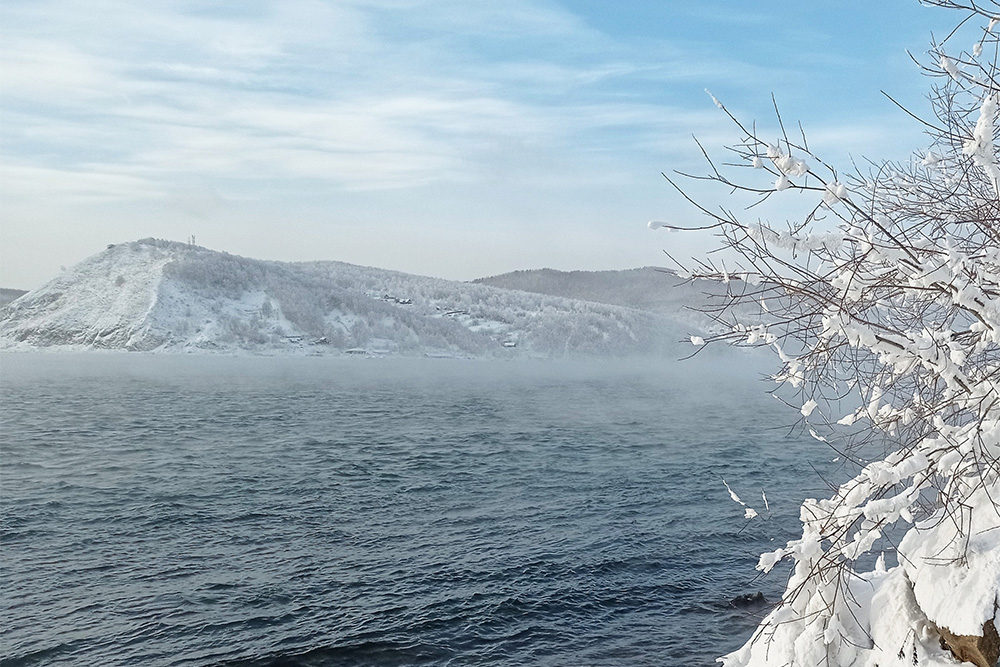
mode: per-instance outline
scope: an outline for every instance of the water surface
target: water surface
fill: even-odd
[[[787,434],[795,415],[775,401],[740,363],[596,364],[471,362],[454,360],[284,359],[101,354],[6,355],[0,361],[2,572],[0,603],[3,665],[711,665],[716,656],[741,645],[758,619],[727,604],[736,595],[762,589],[772,600],[783,586],[781,576],[752,582],[757,552],[779,546],[795,534],[798,501],[824,488],[811,466],[831,456],[811,439]],[[723,477],[765,516],[759,493],[765,487],[773,512],[767,521],[746,522],[721,483]]]

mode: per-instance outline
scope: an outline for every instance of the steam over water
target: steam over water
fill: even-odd
[[[768,396],[752,372],[696,361],[656,366],[344,359],[288,359],[118,355],[9,355],[2,358],[2,557],[0,591],[3,665],[705,665],[743,643],[758,619],[727,604],[731,597],[760,590],[773,600],[783,586],[782,574],[751,583],[756,556],[793,536],[801,497],[826,492],[810,465],[833,457],[820,443],[787,433],[796,414]],[[721,478],[766,517],[759,491],[766,489],[773,517],[744,526],[743,509],[730,500]]]

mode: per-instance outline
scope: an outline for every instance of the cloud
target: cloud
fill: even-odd
[[[414,184],[427,183],[429,171],[445,168],[440,178],[467,177],[476,155],[500,141],[567,147],[573,141],[611,126],[635,127],[651,117],[647,109],[625,100],[617,111],[605,100],[603,87],[627,89],[633,77],[662,81],[690,68],[665,68],[625,61],[611,40],[557,6],[515,1],[500,6],[462,2],[355,2],[339,5],[297,0],[278,3],[257,3],[245,14],[216,4],[196,12],[194,4],[178,2],[147,6],[100,3],[83,8],[72,2],[17,3],[9,12],[1,52],[5,105],[15,111],[8,124],[7,150],[14,150],[30,137],[46,139],[52,150],[40,158],[65,167],[107,158],[107,134],[120,133],[116,148],[122,165],[141,167],[180,165],[212,172],[257,161],[240,153],[268,149],[289,172],[301,173],[314,164],[317,176],[357,188],[373,169],[334,169],[321,155],[380,161],[388,176],[368,185],[394,187],[406,184],[402,175],[412,174]],[[527,46],[489,58],[470,48],[469,41],[501,42],[514,36]],[[28,26],[45,20],[55,35],[46,41],[26,37]],[[60,155],[60,140],[75,135]],[[95,138],[89,156],[85,140]]]
[[[73,46],[50,40],[16,39],[4,39],[0,50],[3,66],[0,70],[0,82],[5,94],[15,98],[33,100],[50,104],[64,104],[68,100],[83,101],[105,96],[116,78],[107,71],[106,64]]]
[[[142,200],[161,197],[161,188],[155,182],[113,166],[99,165],[89,165],[76,169],[56,169],[16,163],[6,163],[0,166],[0,180],[4,185],[5,195],[8,202],[14,201],[27,203],[48,200],[62,200],[71,205],[124,200]]]
[[[443,234],[450,227],[475,238],[477,229],[504,227],[511,236],[527,225],[572,225],[582,239],[600,236],[593,230],[635,218],[639,227],[666,207],[660,170],[704,170],[692,133],[712,148],[740,138],[705,95],[704,88],[737,100],[758,99],[768,120],[769,90],[804,79],[794,63],[770,63],[730,49],[713,34],[623,36],[568,4],[545,0],[512,0],[500,4],[460,0],[249,0],[239,3],[193,0],[141,3],[7,0],[0,11],[0,71],[4,128],[0,141],[6,228],[29,224],[41,237],[54,235],[67,216],[102,229],[143,229],[144,219],[161,221],[140,235],[162,235],[170,219],[204,219],[203,239],[214,215],[233,222],[250,214],[328,221],[332,229],[347,219],[362,228],[386,217]],[[828,116],[805,125],[814,143],[842,148],[860,142],[877,156],[886,123]],[[260,223],[259,234],[279,233]]]

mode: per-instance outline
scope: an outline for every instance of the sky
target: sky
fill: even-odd
[[[695,0],[503,0],[162,0],[156,1],[5,0],[0,6],[0,286],[32,290],[109,244],[149,237],[186,241],[239,255],[287,261],[336,260],[464,281],[519,269],[604,270],[668,264],[662,251],[688,258],[709,249],[708,238],[647,229],[651,218],[690,225],[705,221],[665,181],[660,172],[707,170],[693,136],[720,157],[739,134],[704,91],[709,90],[742,119],[775,128],[772,93],[787,123],[802,122],[813,150],[837,165],[865,157],[903,159],[924,144],[920,126],[896,108],[880,90],[925,116],[929,84],[907,54],[925,55],[932,36],[947,34],[957,17],[913,0]],[[693,181],[692,192],[723,202],[727,193]]]

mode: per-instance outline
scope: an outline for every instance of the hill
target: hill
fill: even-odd
[[[562,271],[547,269],[518,271],[479,279],[472,282],[490,286],[619,306],[667,315],[673,320],[693,329],[702,330],[713,328],[710,319],[697,310],[712,306],[714,300],[725,294],[726,287],[720,283],[704,281],[686,281],[668,269],[653,267],[644,267],[635,269],[618,271]]]
[[[250,259],[176,242],[146,239],[114,246],[78,264],[50,282],[0,309],[0,347],[7,349],[66,348],[328,354],[333,353],[465,356],[677,354],[676,342],[685,336],[687,325],[660,312],[536,292],[517,291],[487,284],[455,282],[336,262],[287,263]]]

